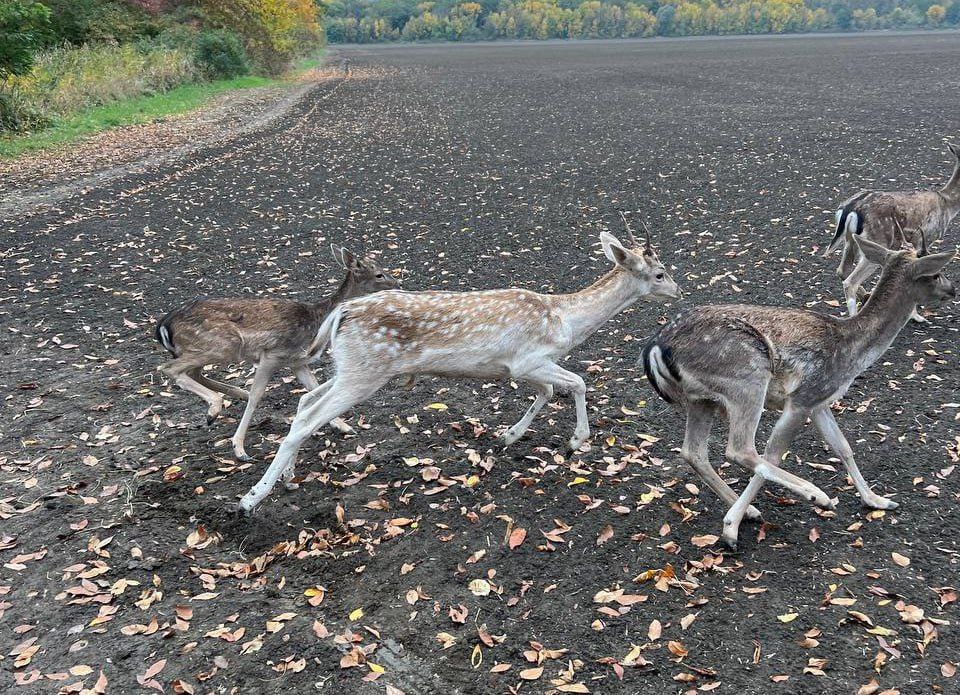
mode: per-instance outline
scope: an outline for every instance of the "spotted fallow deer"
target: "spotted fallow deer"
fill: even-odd
[[[515,379],[530,383],[538,395],[520,420],[505,431],[501,442],[508,446],[521,437],[557,388],[572,393],[576,412],[576,427],[568,446],[575,451],[589,436],[584,379],[556,363],[611,318],[643,296],[678,298],[681,292],[652,247],[648,231],[645,245],[640,247],[627,227],[632,249],[607,232],[600,233],[602,251],[615,267],[588,288],[572,294],[548,295],[518,288],[469,292],[415,292],[391,291],[346,302],[332,312],[320,329],[311,351],[314,355],[329,342],[336,371],[334,377],[301,399],[295,419],[273,462],[260,481],[241,499],[238,512],[249,515],[282,477],[290,488],[298,450],[313,431],[374,394],[394,376],[424,374],[485,379]]]
[[[686,410],[686,429],[681,455],[730,508],[724,519],[723,538],[735,548],[742,517],[759,518],[759,511],[750,504],[765,481],[771,481],[820,506],[830,508],[835,504],[821,489],[779,467],[790,444],[808,418],[812,418],[827,444],[839,456],[864,504],[879,509],[894,509],[896,503],[871,491],[857,467],[852,449],[836,423],[829,406],[844,395],[852,381],[880,357],[908,321],[916,303],[939,302],[955,295],[954,285],[940,273],[955,255],[951,252],[918,257],[912,248],[893,251],[858,236],[854,242],[867,259],[883,268],[878,284],[860,313],[845,319],[799,309],[744,305],[703,306],[682,314],[662,328],[643,350],[642,361],[650,383],[660,396]],[[713,420],[717,414],[726,416],[729,423],[726,457],[755,473],[740,498],[711,467],[708,458],[708,439]],[[755,447],[756,430],[764,407],[783,410],[761,456]]]
[[[836,233],[823,255],[827,256],[843,244],[844,250],[837,272],[842,279],[848,316],[856,315],[858,294],[862,284],[872,276],[878,266],[860,253],[853,241],[854,236],[863,238],[890,249],[900,249],[900,241],[896,228],[897,223],[908,233],[906,241],[916,248],[940,239],[952,221],[960,211],[960,145],[948,144],[948,148],[957,159],[951,178],[940,190],[904,191],[861,191],[843,203],[836,213]],[[918,312],[912,317],[920,322],[924,320]]]
[[[359,258],[345,248],[330,246],[334,259],[347,273],[334,295],[315,303],[306,303],[283,299],[244,299],[234,298],[193,300],[162,317],[156,328],[156,339],[176,358],[159,368],[180,387],[197,395],[208,404],[207,425],[211,424],[223,409],[223,395],[246,401],[246,406],[232,441],[235,456],[240,460],[249,460],[244,444],[247,429],[272,375],[280,367],[289,366],[303,386],[310,391],[320,385],[308,366],[311,361],[306,352],[330,311],[345,300],[396,287],[400,284],[371,258]],[[236,364],[244,361],[257,363],[251,391],[210,379],[202,373],[203,366]],[[339,420],[333,425],[341,431],[350,431],[349,426]]]

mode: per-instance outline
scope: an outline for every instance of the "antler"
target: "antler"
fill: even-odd
[[[639,243],[636,239],[632,231],[625,215],[622,211],[618,211],[625,228],[629,241],[634,248],[638,247]]]
[[[928,250],[924,231],[921,226],[919,230],[921,238],[921,248],[918,257],[922,257],[928,255]]]
[[[652,245],[650,228],[644,220],[640,220],[645,230],[646,239],[646,243],[645,250],[652,252]]]
[[[894,218],[893,220],[895,228],[895,230],[898,234],[900,238],[900,242],[899,247],[904,249],[907,245],[907,240],[903,229],[898,219]]]

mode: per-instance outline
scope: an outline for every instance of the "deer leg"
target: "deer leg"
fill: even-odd
[[[223,395],[207,387],[190,377],[189,372],[203,365],[198,363],[198,358],[194,356],[185,356],[173,360],[160,368],[171,379],[181,388],[197,395],[208,404],[207,416],[206,421],[208,425],[212,424],[223,408]]]
[[[249,395],[246,390],[232,385],[217,381],[205,376],[199,368],[189,374],[192,378],[207,388],[238,400],[247,400]]]
[[[577,421],[574,433],[568,444],[570,451],[576,451],[590,435],[585,396],[586,388],[584,381],[580,376],[555,364],[549,364],[538,368],[522,376],[524,380],[533,381],[552,386],[562,391],[567,391],[572,395],[575,404]]]
[[[305,363],[294,367],[294,371],[296,376],[300,382],[308,391],[306,395],[310,396],[314,399],[322,395],[327,390],[317,391],[321,386],[310,369]],[[351,434],[355,432],[353,428],[341,418],[337,417],[332,420],[329,424],[335,429],[343,434]]]
[[[526,412],[521,419],[507,430],[502,436],[502,442],[505,447],[509,446],[520,438],[527,430],[532,422],[540,411],[553,397],[554,389],[552,385],[536,381],[530,381],[531,385],[536,389],[537,393],[535,401],[531,404]]]
[[[729,508],[734,504],[738,496],[711,466],[709,462],[708,450],[709,436],[715,413],[712,406],[694,402],[688,405],[685,435],[681,455]],[[757,508],[749,504],[745,512],[747,519],[758,520],[762,517]]]
[[[814,414],[814,420],[824,439],[831,448],[842,461],[864,505],[878,509],[896,509],[899,505],[895,502],[873,492],[863,477],[854,459],[853,451],[838,425],[829,407],[825,406],[817,410]]]
[[[239,461],[247,461],[251,458],[246,454],[244,444],[246,433],[255,411],[267,388],[270,379],[278,364],[262,358],[255,371],[253,382],[246,405],[239,424],[232,440],[234,455]]]
[[[843,287],[847,308],[848,316],[853,316],[857,314],[857,292],[860,287],[875,271],[879,267],[864,257],[862,257],[854,269],[843,281]]]
[[[831,509],[835,506],[833,501],[818,487],[779,467],[779,463],[788,446],[807,419],[808,412],[788,405],[774,427],[763,457],[755,449],[755,435],[762,408],[762,402],[739,412],[729,412],[730,434],[727,446],[727,456],[732,460],[752,470],[754,474],[747,487],[724,517],[723,537],[731,547],[736,547],[739,526],[747,508],[766,481],[773,482],[786,488],[795,494],[822,507]]]
[[[320,387],[326,387],[326,393],[319,398],[308,400],[309,393],[300,400],[310,404],[299,408],[288,433],[284,439],[274,459],[261,478],[241,500],[238,506],[238,514],[249,516],[253,510],[270,492],[281,477],[288,483],[292,480],[298,451],[313,432],[334,418],[372,395],[387,382],[384,378],[364,383],[351,383],[346,379],[339,376]]]

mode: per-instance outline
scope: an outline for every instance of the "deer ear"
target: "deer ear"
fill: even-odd
[[[854,236],[855,242],[865,257],[870,261],[879,265],[884,265],[891,254],[890,250],[880,245],[870,241],[860,236]]]
[[[629,266],[630,253],[626,250],[617,238],[607,232],[600,233],[600,240],[605,256],[612,262],[619,266]]]
[[[947,144],[949,150],[956,156],[960,159],[960,145],[952,143]]]
[[[331,243],[330,248],[331,254],[336,264],[343,268],[347,268],[344,263],[342,255],[343,250],[342,247],[338,247],[334,244]]]
[[[916,260],[912,266],[911,271],[914,277],[928,277],[935,276],[940,273],[943,269],[955,256],[954,252],[946,252],[942,253],[925,256]]]
[[[354,253],[342,246],[341,250],[342,264],[345,269],[353,271],[359,270],[361,267],[360,263]]]

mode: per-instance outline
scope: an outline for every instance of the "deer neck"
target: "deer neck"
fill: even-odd
[[[313,304],[312,306],[317,317],[322,320],[332,309],[341,303],[359,295],[357,285],[352,274],[348,272],[346,276],[332,295]]]
[[[902,280],[885,270],[866,304],[856,316],[846,320],[849,330],[844,348],[851,354],[860,356],[860,371],[865,370],[888,349],[908,321],[916,305],[904,294]]]
[[[947,183],[941,188],[939,192],[946,202],[948,206],[951,217],[955,216],[960,210],[960,157],[956,163],[951,177]]]
[[[635,302],[641,294],[639,281],[628,272],[617,266],[590,286],[576,293],[561,295],[557,295],[554,300],[556,309],[561,316],[564,324],[570,328],[572,346],[584,341],[611,318]]]

